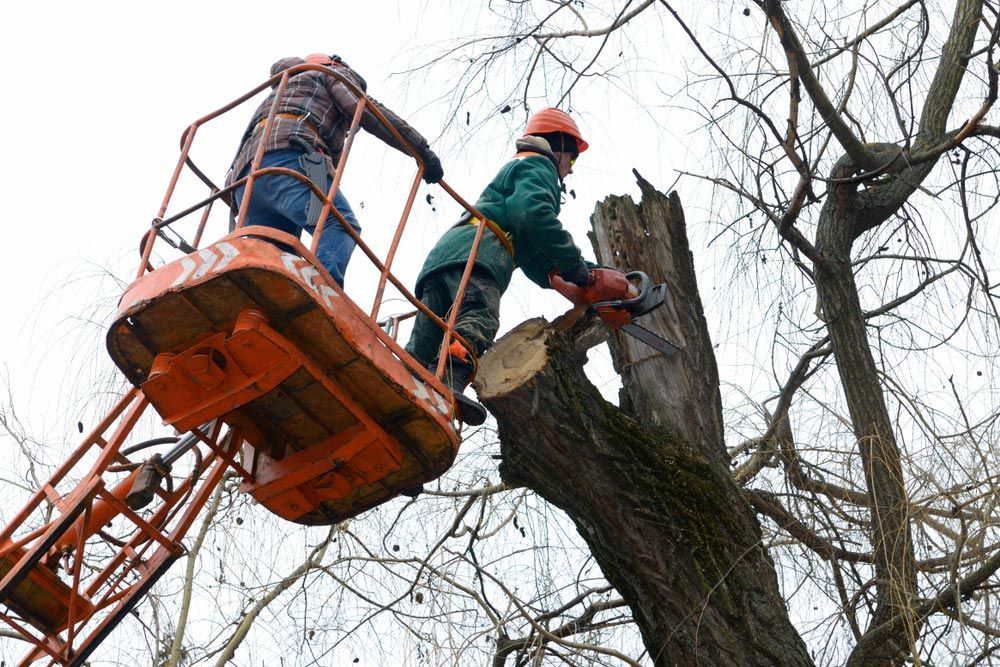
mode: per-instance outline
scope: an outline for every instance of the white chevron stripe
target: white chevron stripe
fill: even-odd
[[[211,247],[208,247],[198,252],[195,256],[201,259],[203,263],[191,277],[192,280],[198,280],[211,271],[213,267],[219,258],[219,256],[214,253]]]
[[[217,271],[222,271],[238,254],[238,250],[228,242],[221,242],[214,246],[221,251],[222,255],[221,260],[214,269]]]
[[[339,296],[331,286],[327,285],[317,269],[303,259],[289,253],[282,253],[282,262],[287,269],[296,275],[318,295],[320,299],[328,308],[333,309],[333,300]],[[299,262],[305,263],[300,266]]]
[[[443,397],[415,376],[411,374],[414,383],[413,392],[414,396],[419,399],[431,404],[431,406],[443,415],[449,418],[451,411],[451,406]]]
[[[191,257],[184,257],[181,259],[182,271],[172,284],[171,286],[175,287],[186,281],[198,265]]]

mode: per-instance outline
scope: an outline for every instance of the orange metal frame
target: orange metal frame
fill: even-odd
[[[34,648],[18,663],[23,666],[45,659],[47,664],[80,665],[113,627],[128,613],[171,564],[186,551],[181,540],[227,469],[240,439],[231,433],[220,443],[221,428],[200,436],[202,442],[186,477],[170,491],[159,489],[152,508],[141,515],[124,503],[140,464],[122,453],[122,445],[150,404],[137,388],[126,395],[21,510],[0,535],[0,599],[8,609],[0,612],[0,618]],[[108,534],[104,526],[113,519],[122,523],[113,529],[125,533],[120,539]],[[82,473],[82,480],[68,492],[60,493],[59,487],[70,485]],[[58,516],[46,521],[54,504]],[[61,561],[66,578],[56,576]],[[32,586],[38,586],[45,592],[40,595]],[[86,461],[97,456],[88,469]],[[134,471],[122,479],[121,472]]]
[[[453,330],[458,311],[454,308],[446,321],[440,318],[420,302],[405,285],[391,273],[391,267],[408,220],[425,166],[418,152],[392,125],[375,105],[371,105],[365,92],[344,76],[335,71],[316,64],[302,64],[288,69],[266,81],[232,102],[193,122],[183,133],[181,139],[181,152],[159,210],[142,245],[142,256],[136,278],[151,270],[150,257],[159,230],[200,209],[206,209],[192,246],[197,250],[207,218],[208,209],[215,200],[228,198],[241,184],[247,187],[236,220],[237,229],[246,223],[246,214],[256,179],[266,175],[279,173],[302,181],[322,202],[323,206],[310,249],[315,252],[327,218],[331,214],[355,241],[358,247],[380,272],[379,284],[370,313],[373,320],[378,318],[383,294],[387,283],[391,283],[414,308],[424,314],[444,332],[436,375],[441,378],[448,357],[447,348],[452,340],[457,340],[473,353],[472,346]],[[350,90],[360,100],[349,128],[329,191],[323,193],[305,176],[293,170],[280,168],[260,168],[265,146],[289,79],[293,75],[310,70],[319,71],[335,79]],[[384,262],[378,256],[346,221],[333,205],[364,110],[375,116],[418,164],[399,223]],[[247,175],[224,188],[218,187],[194,164],[190,156],[194,138],[199,128],[269,88],[277,90],[265,124],[265,133],[260,142]],[[211,190],[209,197],[168,218],[164,218],[185,165],[189,167]],[[437,184],[458,204],[474,218],[480,221],[458,290],[455,301],[460,304],[466,289],[484,232],[488,229],[495,234],[494,225],[443,180]]]
[[[127,393],[0,533],[0,618],[32,647],[19,664],[80,665],[148,591],[176,559],[187,553],[181,541],[227,469],[234,469],[248,480],[253,476],[235,460],[243,438],[232,428],[224,436],[221,423],[194,429],[197,440],[191,447],[183,479],[166,489],[157,487],[152,505],[137,512],[126,501],[144,461],[128,454],[126,445],[137,423],[151,406],[149,400],[138,387]],[[300,179],[322,200],[323,208],[311,245],[314,252],[331,213],[379,271],[379,282],[370,316],[373,322],[378,318],[382,298],[389,283],[444,332],[437,374],[441,378],[452,339],[472,349],[454,330],[457,308],[444,320],[430,311],[390,272],[425,168],[419,155],[357,86],[335,71],[307,63],[278,74],[232,102],[192,123],[182,134],[180,153],[156,217],[143,239],[136,281],[153,270],[150,259],[160,231],[185,216],[202,211],[192,247],[199,248],[215,200],[228,200],[237,186],[246,184],[246,193],[237,216],[237,228],[246,224],[248,202],[256,179],[275,172]],[[290,76],[309,70],[318,70],[350,89],[359,100],[330,189],[324,193],[305,177],[288,169],[260,169],[265,141],[254,156],[249,174],[225,188],[217,187],[192,161],[190,153],[198,128],[272,87],[278,91],[266,122],[265,133],[270,132]],[[359,237],[333,205],[364,110],[374,114],[418,164],[396,231],[384,261]],[[254,491],[269,498],[278,496],[305,474],[309,464],[292,456],[255,481]],[[185,166],[209,187],[210,196],[166,219],[166,214]],[[442,180],[439,186],[476,219],[481,219],[455,302],[460,302],[470,278],[475,256],[489,222]],[[359,410],[352,409],[376,437],[383,431]],[[343,445],[350,433],[322,445],[343,455]],[[378,338],[395,350],[391,337],[376,326]],[[327,382],[330,393],[344,394],[336,382]],[[353,405],[350,395],[342,395],[345,404]],[[421,366],[416,373],[429,377]]]

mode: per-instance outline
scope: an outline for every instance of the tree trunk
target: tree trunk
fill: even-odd
[[[759,522],[731,477],[725,457],[716,365],[701,309],[679,199],[666,197],[641,180],[644,197],[640,207],[626,197],[610,197],[598,206],[594,218],[599,256],[605,264],[625,264],[671,282],[674,299],[642,324],[685,347],[670,359],[630,341],[618,346],[616,356],[624,374],[623,411],[605,401],[584,374],[585,350],[595,342],[593,317],[564,332],[542,320],[529,320],[505,336],[480,360],[479,396],[497,419],[501,447],[500,475],[508,484],[526,486],[568,513],[606,576],[628,602],[654,665],[809,665],[808,651],[788,618],[771,559],[762,544]]]
[[[822,210],[817,232],[817,249],[825,259],[816,265],[814,273],[820,309],[828,331],[851,420],[870,501],[871,520],[869,529],[875,561],[875,608],[868,628],[872,630],[899,617],[905,619],[906,632],[878,642],[870,642],[868,631],[859,641],[848,662],[850,666],[875,665],[899,665],[912,649],[920,623],[913,611],[917,587],[916,567],[909,522],[909,505],[899,450],[868,335],[851,261],[851,249],[856,230],[864,226],[864,217],[855,188],[849,185],[836,185]],[[847,179],[855,169],[844,157],[833,173],[834,178]]]
[[[643,198],[638,207],[629,196],[609,197],[597,206],[591,220],[594,230],[590,237],[599,263],[625,270],[644,270],[654,283],[668,283],[668,298],[664,306],[643,317],[640,323],[681,347],[683,352],[666,357],[624,333],[613,334],[610,341],[616,368],[623,380],[621,406],[648,428],[670,423],[708,459],[728,469],[728,458],[725,450],[717,365],[698,290],[693,258],[689,248],[683,211],[678,195],[664,196],[636,173]]]

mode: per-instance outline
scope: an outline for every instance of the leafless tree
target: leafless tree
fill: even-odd
[[[990,389],[975,397],[946,369],[973,356],[979,373],[992,377],[997,324],[988,218],[997,202],[995,127],[985,122],[997,96],[997,8],[989,2],[958,2],[945,9],[917,2],[795,8],[774,1],[719,8],[707,26],[704,8],[660,2],[619,3],[613,10],[580,2],[493,3],[500,30],[456,46],[455,53],[472,60],[455,108],[476,99],[471,83],[497,68],[522,67],[523,74],[505,98],[526,111],[542,97],[568,104],[583,85],[620,86],[622,66],[614,64],[634,35],[673,21],[699,56],[688,60],[685,104],[670,96],[673,114],[697,113],[703,123],[698,140],[715,148],[717,170],[688,174],[682,183],[702,194],[697,181],[713,184],[718,238],[730,244],[744,282],[751,266],[758,280],[778,285],[765,317],[773,317],[773,396],[754,400],[756,415],[730,413],[728,456],[743,499],[763,521],[787,589],[809,587],[828,615],[805,633],[822,663],[889,664],[963,654],[968,662],[989,660],[994,629],[990,580],[1000,562],[992,545],[994,409]],[[585,511],[603,481],[585,465],[560,496],[521,459],[507,468],[503,478],[539,491],[566,510],[633,611],[655,662],[676,660],[682,645],[644,628],[653,609],[671,598],[647,596],[624,580],[641,568],[674,582],[691,563],[657,566],[601,553],[616,533],[596,531]],[[646,428],[660,425],[651,417],[668,412],[672,398],[649,397],[657,389],[683,399],[685,390],[668,379],[679,372],[715,380],[711,353],[649,374],[623,363],[623,407]],[[667,259],[645,255],[597,224],[605,217],[620,217],[627,203],[609,198],[595,212],[596,247],[610,264],[630,255],[636,267],[677,280],[678,224],[668,221]],[[521,387],[492,394],[506,460],[523,449],[540,458],[542,451],[501,403]],[[591,426],[566,436],[566,452],[595,444],[635,456],[629,445],[602,441]],[[721,471],[724,462],[683,422],[691,416],[682,410],[668,422]],[[656,492],[626,487],[636,510],[658,506]],[[719,586],[741,586],[737,571],[710,582],[707,605]],[[736,663],[773,660],[747,645]],[[650,227],[664,221],[648,211],[635,218]],[[645,186],[643,207],[656,207],[654,190]],[[682,298],[700,305],[696,290],[679,289]],[[718,402],[703,392],[707,420]],[[651,520],[667,526],[677,518],[659,516]]]
[[[459,125],[470,107],[522,115],[545,101],[570,107],[590,89],[611,90],[645,104],[654,131],[681,119],[713,159],[685,171],[678,190],[686,203],[711,200],[712,238],[689,237],[680,199],[639,178],[642,201],[610,196],[594,210],[594,247],[602,262],[645,271],[672,284],[673,301],[648,325],[685,345],[676,357],[664,360],[617,336],[611,343],[624,386],[618,407],[605,402],[581,370],[584,350],[605,335],[586,318],[567,332],[531,321],[499,343],[492,356],[533,348],[546,362],[510,385],[498,385],[485,358],[479,388],[496,417],[496,429],[470,434],[456,467],[420,499],[392,502],[333,530],[284,525],[235,493],[235,479],[219,487],[186,557],[101,654],[108,664],[270,664],[600,664],[990,664],[998,647],[995,572],[1000,563],[995,524],[997,342],[996,233],[988,226],[998,199],[996,128],[987,122],[997,91],[997,7],[991,2],[960,0],[944,8],[920,2],[793,6],[769,1],[717,6],[633,0],[608,7],[581,0],[497,1],[485,4],[477,32],[435,59],[460,74],[447,100]],[[3,470],[7,488],[34,488],[50,465],[8,409],[0,424],[25,458]],[[731,297],[703,305],[697,282],[701,257],[720,257],[730,271]],[[640,45],[661,39],[683,58],[667,78]],[[18,643],[2,636],[0,658],[14,660]],[[742,355],[738,373],[728,361],[736,348]]]

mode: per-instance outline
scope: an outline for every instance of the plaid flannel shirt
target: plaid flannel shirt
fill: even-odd
[[[356,111],[358,99],[350,89],[335,78],[318,71],[308,71],[291,76],[277,111],[283,115],[276,118],[265,147],[266,152],[294,147],[291,140],[295,138],[320,149],[335,162],[339,158],[352,119]],[[227,178],[227,184],[237,179],[251,162],[264,132],[264,120],[268,116],[276,91],[272,91],[254,113]],[[427,140],[418,132],[394,113],[376,101],[371,100],[391,125],[421,153],[429,149]],[[407,152],[384,125],[366,107],[360,125],[367,131],[401,152]],[[363,90],[367,87],[363,78],[344,63],[332,66]],[[301,58],[289,57],[278,61],[271,66],[272,76],[289,68],[307,62]]]

